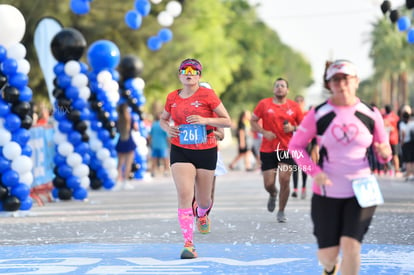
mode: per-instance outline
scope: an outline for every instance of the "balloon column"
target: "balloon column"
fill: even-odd
[[[106,190],[114,187],[118,175],[117,168],[116,153],[114,139],[117,133],[116,126],[117,117],[116,106],[119,99],[119,94],[118,92],[119,86],[117,81],[118,77],[118,73],[114,68],[119,65],[120,57],[120,53],[118,48],[113,42],[106,40],[98,40],[91,45],[88,49],[87,58],[92,70],[89,75],[91,91],[92,92],[89,101],[91,108],[89,136],[90,134],[91,160],[90,164],[91,172],[91,188],[98,189],[103,186]]]
[[[136,115],[139,126],[139,135],[134,138],[137,146],[135,157],[135,163],[136,167],[134,167],[135,177],[142,180],[147,169],[147,163],[148,149],[146,139],[148,137],[148,133],[143,121],[142,116],[141,107],[145,104],[146,100],[143,91],[145,84],[144,80],[139,76],[141,76],[144,64],[141,59],[133,55],[127,55],[122,58],[118,68],[120,75],[120,91],[121,101],[125,100],[131,109],[133,115]]]
[[[75,199],[82,200],[88,196],[86,188],[90,184],[89,175],[89,169],[88,165],[90,161],[89,148],[88,142],[89,138],[86,131],[88,126],[85,121],[89,118],[89,112],[87,106],[87,101],[90,95],[90,91],[88,87],[87,66],[79,61],[83,54],[86,48],[86,42],[82,34],[74,28],[64,28],[55,35],[51,42],[51,46],[52,54],[58,62],[54,68],[55,75],[53,95],[55,98],[54,110],[55,126],[54,141],[56,145],[56,153],[54,158],[55,166],[54,170],[55,176],[53,180],[54,188],[52,192],[54,197],[63,200],[69,200],[73,197]]]
[[[27,75],[30,70],[30,63],[25,59],[26,53],[26,49],[23,45],[19,43],[23,36],[25,31],[25,19],[18,9],[9,5],[0,5],[0,87],[1,91],[0,108],[0,210],[8,211],[29,210],[32,206],[32,200],[29,195],[30,193],[30,187],[33,181],[31,153],[31,148],[28,144],[30,137],[29,129],[32,124],[31,106],[32,92],[28,85],[28,77]]]

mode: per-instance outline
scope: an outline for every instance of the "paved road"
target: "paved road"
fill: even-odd
[[[267,195],[262,186],[261,176],[259,172],[232,171],[217,180],[215,205],[211,215],[212,221],[212,232],[206,236],[195,232],[195,241],[200,258],[193,260],[178,260],[183,242],[176,216],[176,197],[174,185],[169,177],[161,177],[148,181],[135,181],[135,190],[105,191],[90,191],[88,201],[66,201],[47,203],[43,207],[35,206],[27,213],[0,216],[2,237],[0,243],[0,274],[196,274],[320,274],[320,268],[315,258],[316,247],[309,215],[309,197],[305,200],[290,198],[287,209],[288,222],[284,224],[277,223],[275,214],[266,211]],[[361,275],[384,274],[414,274],[414,183],[383,178],[380,182],[386,203],[379,207],[363,246]]]

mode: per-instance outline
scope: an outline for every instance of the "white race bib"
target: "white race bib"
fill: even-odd
[[[381,192],[376,178],[374,175],[369,175],[371,176],[356,179],[352,181],[352,185],[355,195],[360,206],[364,208],[367,207],[383,204],[384,200]]]

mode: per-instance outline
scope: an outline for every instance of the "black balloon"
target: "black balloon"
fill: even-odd
[[[119,72],[121,77],[125,80],[127,79],[139,77],[142,73],[144,65],[143,61],[137,57],[132,55],[127,55],[121,59],[118,69]]]
[[[406,0],[406,7],[407,9],[411,9],[414,8],[414,0]]]
[[[66,187],[66,181],[63,177],[57,176],[53,179],[53,181],[52,182],[54,187],[57,188],[62,188]],[[54,169],[57,174],[57,166],[56,169]]]
[[[12,108],[12,112],[16,114],[22,119],[27,115],[30,113],[31,108],[31,104],[28,102],[21,101],[13,105]]]
[[[61,98],[57,100],[57,105],[62,109],[60,110],[65,112],[68,111],[71,106],[71,100],[66,98]]]
[[[0,89],[2,89],[7,82],[7,77],[3,74],[0,72]]]
[[[52,53],[56,60],[60,61],[65,63],[70,60],[79,60],[82,56],[85,50],[87,45],[86,41],[84,37],[78,30],[71,28],[64,28],[52,38],[51,47]]]
[[[62,200],[70,200],[72,196],[72,192],[69,188],[63,187],[65,188],[59,188],[58,193],[58,198]]]
[[[12,86],[6,86],[3,90],[2,96],[5,101],[11,103],[15,103],[19,101],[19,97],[20,93],[18,89]]]
[[[90,139],[88,134],[85,132],[86,133],[82,133],[82,141],[85,142],[89,142]]]
[[[75,109],[71,109],[68,113],[67,115],[68,119],[72,121],[73,122],[77,122],[79,121],[81,116],[81,112],[79,110]]]
[[[17,197],[13,196],[8,196],[10,197],[5,198],[3,202],[3,209],[6,211],[17,211],[20,207],[21,203],[19,199]]]
[[[400,14],[399,16],[399,11],[397,10],[393,10],[391,11],[389,16],[392,23],[396,23],[398,21]]]
[[[88,126],[87,126],[86,122],[82,121],[78,121],[74,126],[74,127],[78,132],[82,133],[86,131]]]
[[[32,116],[28,115],[27,115],[22,119],[21,120],[21,127],[25,129],[27,129],[31,128],[32,124],[33,124],[33,120]]]
[[[8,195],[8,190],[5,186],[1,185],[0,186],[0,199],[1,201],[5,199]]]
[[[60,88],[54,88],[53,92],[52,93],[55,98],[58,98],[65,97],[64,90]]]
[[[391,9],[391,5],[390,1],[386,0],[381,4],[380,8],[381,6],[381,10],[384,15],[387,12]]]
[[[90,185],[91,189],[96,190],[102,187],[102,183],[101,180],[95,177],[96,178],[92,178],[90,181]]]

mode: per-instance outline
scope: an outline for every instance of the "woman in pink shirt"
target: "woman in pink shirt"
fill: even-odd
[[[365,190],[375,189],[378,185],[372,176],[367,157],[367,151],[372,145],[379,161],[386,164],[391,158],[391,150],[385,130],[383,120],[379,111],[360,101],[356,94],[359,83],[355,66],[351,62],[344,60],[337,60],[328,67],[325,78],[332,93],[330,99],[314,108],[306,115],[289,144],[290,153],[302,170],[306,172],[313,177],[313,194],[311,208],[311,215],[314,226],[314,234],[318,243],[318,258],[324,268],[323,275],[336,274],[339,270],[339,253],[342,252],[341,275],[357,275],[360,267],[360,257],[361,243],[364,235],[367,231],[376,207],[374,204],[367,204],[366,201],[373,199],[370,193],[359,192],[358,186],[363,182]],[[312,161],[306,151],[307,144],[315,137],[320,150],[318,164]],[[374,201],[382,199],[380,195]]]

